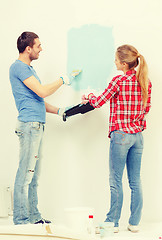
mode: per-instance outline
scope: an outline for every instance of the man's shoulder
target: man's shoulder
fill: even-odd
[[[19,67],[27,65],[21,61],[17,59],[18,60],[14,60],[16,61],[12,63],[10,68],[14,68]]]
[[[13,62],[12,65],[11,64],[10,69],[14,68],[27,67],[28,65],[19,60],[15,60],[14,64]]]
[[[10,68],[10,72],[14,71],[14,72],[18,70],[16,69],[21,69],[19,68],[23,67],[22,62],[21,62],[17,60],[15,62],[11,64]]]
[[[10,70],[10,74],[11,76],[16,74],[17,75],[32,75],[31,72],[31,70],[29,66],[23,62],[19,60],[16,60],[10,67],[9,72]]]
[[[13,82],[11,81],[15,82],[15,79],[17,79],[21,81],[22,82],[26,79],[32,76],[33,75],[33,71],[31,70],[30,66],[19,60],[16,60],[11,66],[9,71],[10,81]]]

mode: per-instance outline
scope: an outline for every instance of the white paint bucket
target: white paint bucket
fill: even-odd
[[[72,230],[77,232],[80,233],[87,233],[87,226],[89,218],[89,215],[93,215],[94,213],[94,209],[92,208],[82,207],[79,207],[75,208],[66,208],[65,210],[66,226]]]

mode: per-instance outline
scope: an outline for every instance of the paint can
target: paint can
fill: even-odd
[[[65,211],[66,226],[70,229],[78,233],[81,233],[88,234],[87,228],[89,219],[89,215],[93,215],[94,211],[94,209],[86,207],[77,207],[75,208],[66,208]]]

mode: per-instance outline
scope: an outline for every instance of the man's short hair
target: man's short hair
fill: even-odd
[[[25,50],[27,46],[33,47],[34,43],[34,40],[37,38],[39,38],[38,35],[33,32],[23,32],[19,37],[17,40],[17,46],[19,53],[23,53]]]

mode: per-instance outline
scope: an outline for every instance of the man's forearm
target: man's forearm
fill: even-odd
[[[52,105],[46,102],[45,101],[46,112],[55,114],[59,114],[58,113],[59,108]]]
[[[44,98],[51,95],[52,94],[62,85],[63,85],[63,81],[60,77],[59,79],[52,83],[41,86],[43,87],[42,95],[44,95],[42,97]]]
[[[40,97],[44,98],[54,93],[57,89],[63,85],[63,80],[64,79],[60,78],[57,80],[49,84],[44,85],[40,85],[42,84],[33,76],[32,76],[28,78],[23,81],[24,84],[30,89],[34,92]]]

